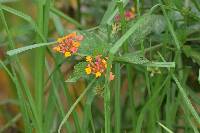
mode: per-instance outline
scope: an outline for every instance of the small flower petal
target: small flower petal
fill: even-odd
[[[65,52],[65,57],[70,57],[71,55],[71,53],[69,52]]]
[[[96,72],[95,77],[96,75],[96,79],[97,78],[101,76],[101,73],[100,72]]]
[[[70,49],[72,53],[73,53],[77,52],[78,48],[74,47],[73,47]]]
[[[71,38],[75,38],[76,36],[76,32],[74,32],[69,34],[64,38],[66,39]]]
[[[53,50],[59,52],[61,50],[59,46],[57,46],[53,48]]]
[[[76,42],[78,41],[74,42],[73,43],[74,48],[75,47],[79,47],[80,46],[80,42]]]
[[[89,67],[85,68],[86,75],[87,73],[88,75],[91,74],[91,69],[92,68]]]
[[[92,61],[92,57],[91,56],[87,56],[86,59],[87,62],[91,62]]]
[[[110,81],[114,80],[115,74],[114,76],[112,72],[110,72],[110,76],[109,79]]]

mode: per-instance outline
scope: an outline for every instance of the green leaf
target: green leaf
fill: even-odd
[[[31,16],[27,15],[22,12],[9,7],[4,5],[1,5],[0,8],[1,8],[6,11],[20,17],[24,19],[29,22],[32,22],[33,21]]]
[[[140,64],[150,67],[175,67],[175,62],[160,62],[150,61],[141,54],[139,53],[126,53],[128,54],[124,54],[124,55],[119,57],[115,57],[115,61],[125,62],[127,63],[136,64]]]
[[[183,48],[183,52],[187,57],[191,58],[193,62],[199,64],[200,66],[200,51],[199,51],[195,49],[190,46],[188,46],[184,45]]]
[[[174,68],[175,66],[175,62],[157,62],[151,61],[153,62],[147,62],[149,63],[143,65],[150,67],[168,67],[166,68],[170,67]]]
[[[50,42],[46,43],[42,43],[34,44],[32,45],[19,48],[7,51],[7,55],[11,56],[24,52],[28,50],[32,50],[32,49],[41,47],[51,45],[57,43],[55,42]]]
[[[142,54],[128,53],[127,54],[123,54],[125,55],[118,57],[114,57],[116,58],[113,60],[118,61],[134,64],[144,64],[149,62],[149,60],[145,58]]]
[[[185,91],[184,88],[183,88],[178,80],[174,74],[173,77],[173,78],[182,96],[183,100],[186,104],[186,107],[190,112],[193,116],[197,123],[200,125],[200,118],[198,114],[194,108],[192,104]]]
[[[82,77],[84,77],[86,75],[85,70],[85,69],[87,65],[87,63],[85,62],[81,62],[77,64],[74,66],[74,69],[72,75],[64,82],[75,82]]]
[[[198,81],[200,85],[200,70],[199,68],[199,72]]]

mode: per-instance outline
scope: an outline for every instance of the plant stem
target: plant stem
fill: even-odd
[[[120,67],[120,63],[116,63],[115,66],[115,78],[114,82],[115,98],[115,133],[120,133],[121,127],[121,109],[120,96],[121,80]]]
[[[133,112],[132,117],[132,122],[133,130],[136,124],[136,111],[135,109],[133,97],[134,97],[133,94],[132,88],[133,90],[132,82],[133,78],[132,75],[131,66],[130,64],[126,64],[126,68],[128,83],[128,90],[130,103],[131,111]],[[117,3],[121,18],[122,36],[126,31],[127,27],[127,26],[125,18],[124,13],[125,12],[123,7],[123,3],[121,1]],[[123,50],[126,54],[128,51],[128,43],[126,40],[123,45]]]
[[[44,89],[43,91],[44,85],[44,77],[45,59],[45,47],[41,47],[35,50],[36,55],[35,58],[35,92],[37,109],[38,111],[39,121],[41,125],[42,128],[43,126],[43,107],[44,101],[43,103],[44,98],[43,95]],[[46,1],[42,0],[37,2],[37,9],[38,13],[37,24],[41,33],[45,38],[47,37],[48,29],[48,22],[49,16],[50,2],[52,1],[48,0]],[[37,39],[37,42],[44,42],[44,40],[38,35],[36,39]]]

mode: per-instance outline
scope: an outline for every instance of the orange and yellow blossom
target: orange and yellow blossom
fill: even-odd
[[[85,69],[86,74],[89,74],[87,75],[91,74],[95,75],[96,79],[97,78],[101,77],[102,74],[106,75],[105,74],[107,66],[107,58],[105,58],[105,59],[101,57],[101,55],[100,55],[98,56],[97,56],[94,58],[90,57],[92,56],[87,56],[86,58],[86,62],[88,62],[88,63]],[[114,74],[113,76],[112,71],[110,75],[110,80],[113,80],[114,78]]]
[[[77,52],[79,47],[80,47],[80,41],[84,40],[83,39],[83,36],[81,35],[77,35],[76,32],[72,32],[74,33],[71,33],[63,37],[57,39],[57,43],[59,44],[52,49],[57,52],[63,53],[65,57],[70,57],[72,54]]]

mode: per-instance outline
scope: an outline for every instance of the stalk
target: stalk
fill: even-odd
[[[43,109],[44,101],[43,96],[44,82],[44,78],[45,60],[45,47],[42,47],[35,50],[35,97],[37,109],[38,111],[39,121],[41,125],[42,128],[43,126]],[[37,9],[38,13],[37,20],[37,24],[39,29],[38,29],[42,35],[46,38],[47,37],[48,29],[49,10],[50,4],[50,0],[44,1],[46,0],[41,0],[43,1],[37,1]],[[45,42],[44,38],[43,40],[39,35],[36,37],[36,41],[39,42]]]
[[[133,130],[136,124],[136,111],[134,103],[133,94],[133,89],[132,91],[133,87],[132,84],[133,78],[132,76],[131,65],[129,64],[124,65],[126,66],[127,77],[128,81],[128,91],[130,103],[130,106],[133,113],[132,118],[132,122]],[[121,21],[120,21],[122,29],[122,34],[124,34],[126,32],[127,26],[125,18],[124,13],[125,12],[123,7],[123,3],[121,1],[117,3],[121,18]],[[124,53],[127,53],[128,51],[128,43],[126,40],[123,45],[123,49]]]

